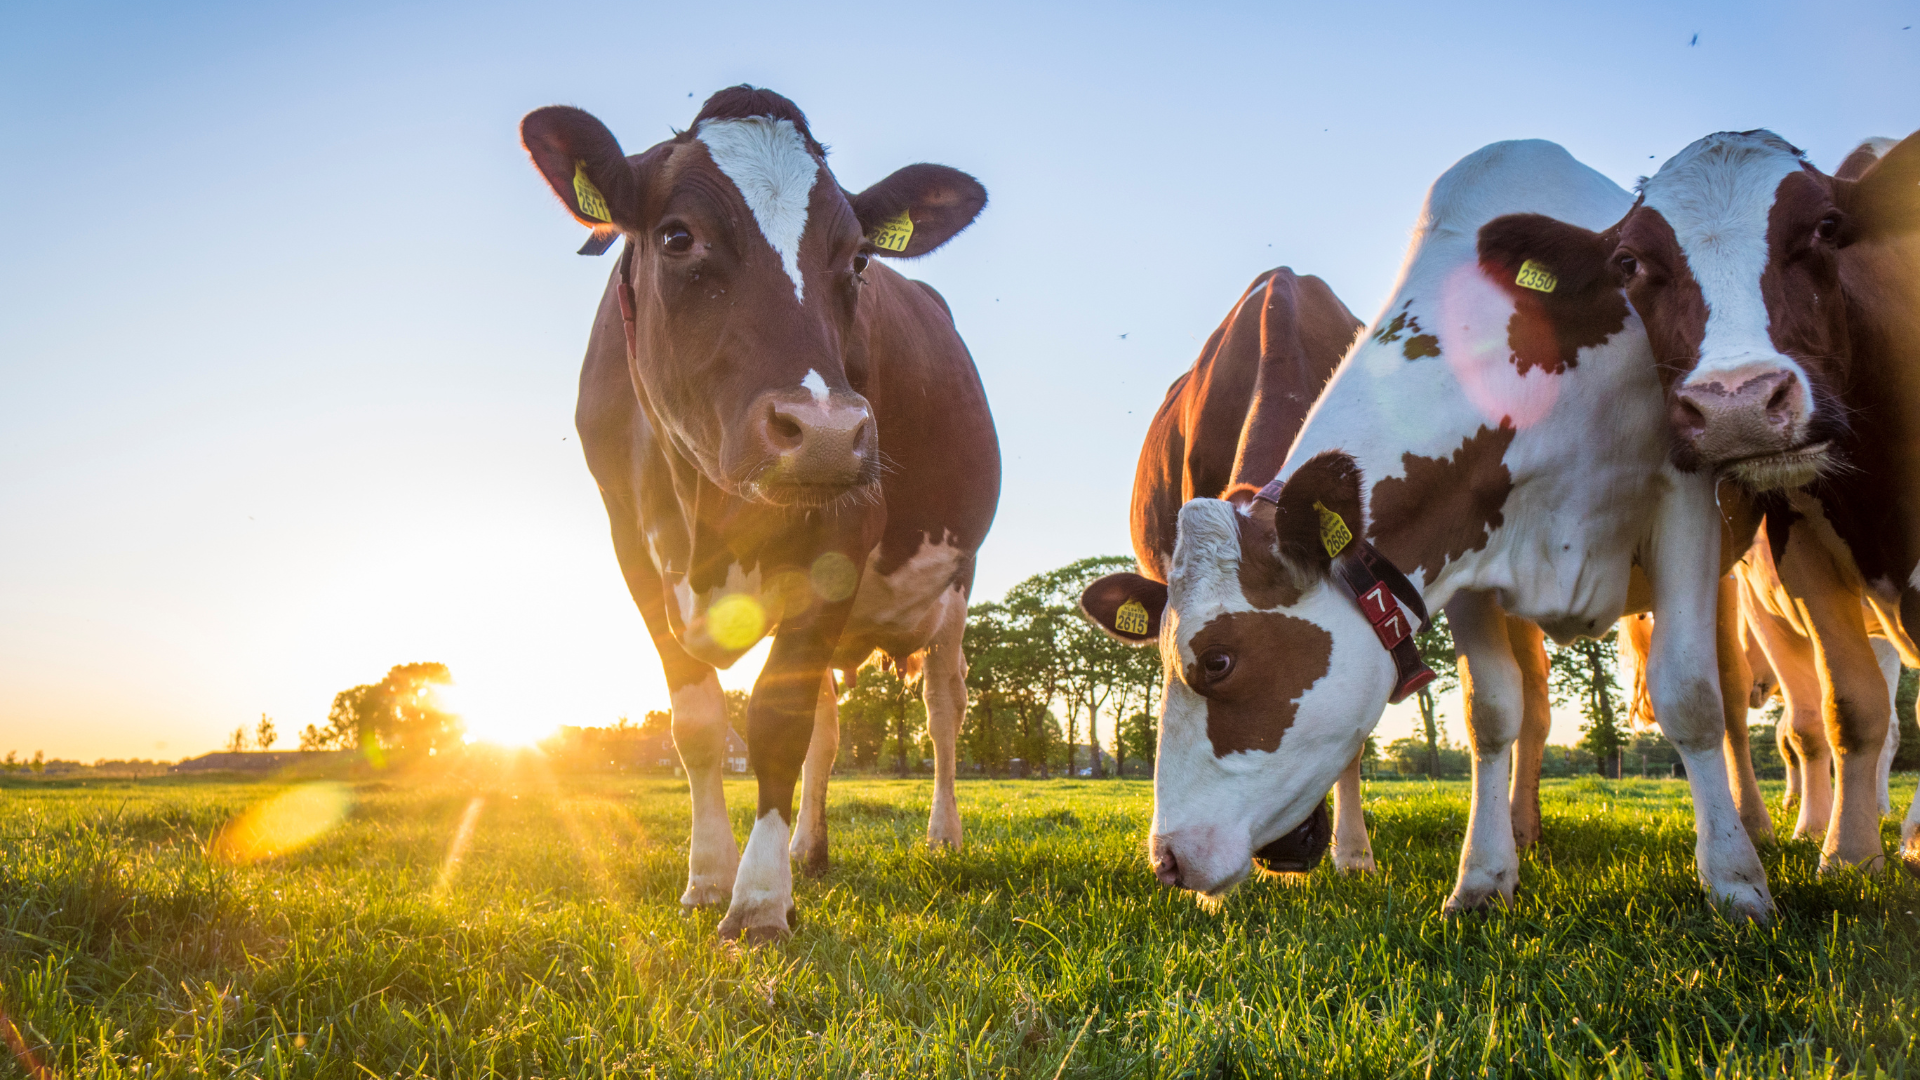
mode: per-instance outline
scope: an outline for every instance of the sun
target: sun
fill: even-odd
[[[529,747],[550,735],[557,729],[554,722],[500,708],[456,683],[435,686],[435,696],[442,709],[462,719],[465,728],[464,741],[468,743],[483,743],[506,747]]]

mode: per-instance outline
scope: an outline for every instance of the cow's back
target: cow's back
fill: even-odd
[[[1191,498],[1218,497],[1237,483],[1264,484],[1274,477],[1313,403],[1362,325],[1322,280],[1281,267],[1257,277],[1207,343],[1192,368],[1174,382],[1150,426],[1136,472],[1131,523],[1135,552],[1144,572],[1162,581],[1173,549],[1178,509]]]

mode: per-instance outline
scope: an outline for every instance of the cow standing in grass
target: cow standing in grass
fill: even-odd
[[[1920,620],[1920,332],[1920,138],[1867,141],[1831,177],[1819,172],[1792,146],[1768,131],[1714,134],[1691,145],[1643,184],[1643,198],[1622,221],[1602,234],[1554,242],[1584,250],[1588,266],[1611,267],[1644,317],[1668,378],[1677,382],[1715,371],[1716,390],[1697,401],[1676,400],[1676,425],[1705,432],[1729,404],[1764,403],[1750,430],[1774,443],[1764,455],[1732,464],[1731,475],[1756,490],[1770,491],[1763,572],[1749,597],[1762,643],[1782,681],[1799,680],[1790,740],[1806,759],[1798,835],[1824,829],[1821,867],[1870,866],[1885,856],[1879,836],[1892,719],[1888,687],[1892,658],[1872,643],[1876,631],[1907,666],[1920,666],[1913,633]],[[1920,873],[1920,796],[1903,825],[1902,858]],[[1826,811],[1828,749],[1837,763],[1838,789]]]
[[[684,133],[629,158],[599,120],[573,107],[540,108],[522,121],[523,143],[555,194],[594,233],[584,252],[626,239],[589,339],[576,418],[589,466],[604,496],[620,566],[664,665],[673,703],[673,737],[689,777],[693,816],[685,906],[731,902],[719,933],[759,941],[789,932],[790,856],[817,873],[827,862],[825,791],[839,740],[832,669],[853,670],[877,649],[899,659],[924,651],[924,691],[937,768],[928,839],[957,848],[963,839],[954,796],[956,734],[965,708],[964,624],[976,553],[995,514],[1001,474],[995,430],[976,370],[940,295],[876,260],[927,254],[971,224],[987,197],[972,177],[941,165],[909,165],[856,195],[840,187],[798,107],[775,93],[742,86],[713,94]],[[774,643],[748,706],[748,756],[759,786],[755,823],[743,854],[731,834],[721,784],[726,715],[714,668],[728,666],[770,632]],[[804,770],[798,821],[792,802]]]
[[[1658,612],[1649,683],[1663,726],[1687,763],[1696,816],[1698,870],[1711,895],[1740,914],[1765,918],[1772,906],[1764,874],[1729,793],[1714,638],[1723,528],[1710,471],[1670,462],[1669,406],[1644,331],[1606,267],[1582,270],[1579,249],[1520,252],[1510,239],[1531,239],[1537,222],[1572,221],[1582,234],[1620,220],[1632,197],[1549,142],[1497,143],[1462,160],[1433,186],[1399,284],[1377,324],[1340,365],[1275,474],[1260,489],[1192,499],[1179,509],[1165,584],[1140,575],[1111,575],[1089,588],[1082,605],[1102,625],[1117,630],[1132,605],[1154,616],[1142,637],[1157,639],[1170,671],[1162,718],[1150,858],[1161,880],[1216,896],[1246,877],[1252,853],[1300,826],[1354,759],[1385,704],[1420,685],[1407,634],[1428,603],[1445,603],[1460,652],[1474,754],[1473,806],[1450,911],[1511,899],[1518,868],[1507,784],[1528,690],[1510,613],[1563,638],[1601,632],[1630,607]],[[1756,452],[1734,409],[1710,453],[1723,457]]]

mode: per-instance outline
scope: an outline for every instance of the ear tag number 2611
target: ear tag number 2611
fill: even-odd
[[[914,224],[908,211],[902,210],[898,215],[880,224],[870,236],[870,240],[876,248],[893,252],[904,252],[908,246],[914,230]]]

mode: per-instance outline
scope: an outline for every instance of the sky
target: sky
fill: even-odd
[[[1426,186],[1459,157],[1497,139],[1547,137],[1625,186],[1707,132],[1772,127],[1830,170],[1858,140],[1920,125],[1920,1],[1878,3],[804,5],[17,3],[0,8],[0,514],[0,748],[67,758],[195,756],[267,713],[285,733],[324,719],[333,694],[411,660],[448,663],[477,722],[607,723],[668,704],[660,668],[618,575],[602,508],[571,427],[579,362],[611,261],[574,255],[583,237],[523,156],[515,125],[533,107],[567,102],[595,112],[634,153],[686,126],[708,93],[743,81],[779,90],[804,108],[840,182],[857,190],[914,161],[944,162],[980,177],[992,200],[975,227],[908,270],[942,291],[982,372],[1007,464],[999,515],[979,559],[976,599],[1083,555],[1128,552],[1127,507],[1135,460],[1151,413],[1250,280],[1276,264],[1321,276],[1363,320],[1386,299]],[[727,686],[750,686],[756,654],[722,675]],[[1390,740],[1411,728],[1403,707],[1377,731]],[[1555,742],[1578,737],[1571,715],[1556,717]]]

